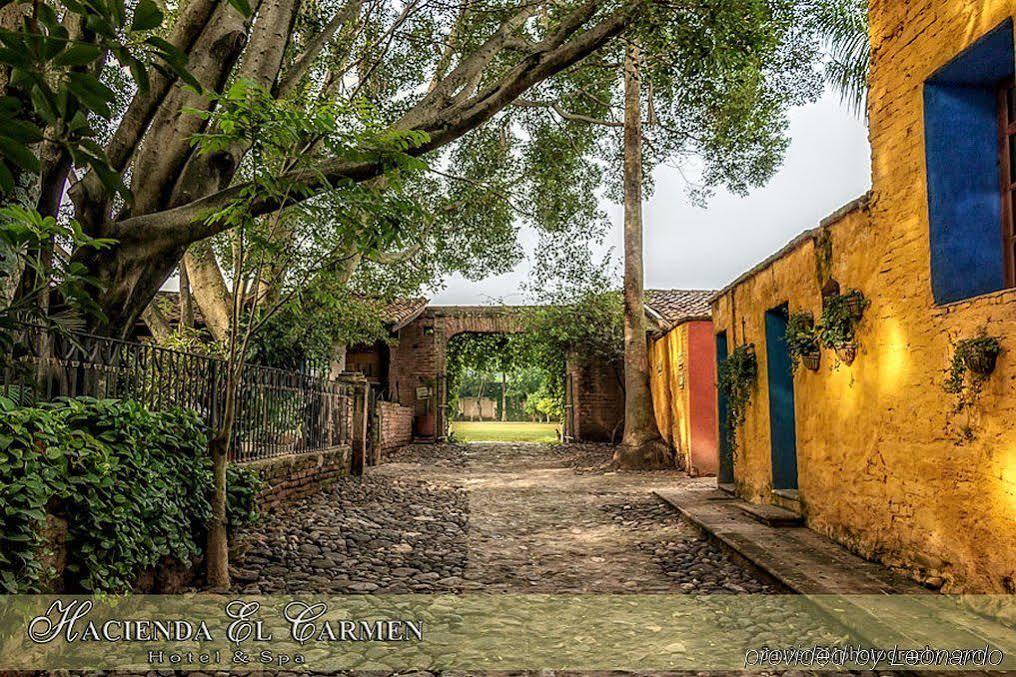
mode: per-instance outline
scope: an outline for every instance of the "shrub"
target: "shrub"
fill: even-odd
[[[187,562],[201,553],[205,527],[210,514],[211,470],[205,426],[194,412],[180,409],[161,412],[149,411],[134,401],[65,399],[35,407],[17,407],[0,400],[0,506],[0,586],[9,592],[34,592],[47,575],[40,557],[48,511],[67,519],[67,569],[81,590],[127,592],[142,572],[157,565],[165,556]],[[235,520],[240,524],[253,518],[257,479],[247,468],[231,468],[231,506]]]

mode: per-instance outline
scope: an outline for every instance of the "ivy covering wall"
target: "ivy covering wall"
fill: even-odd
[[[212,484],[211,462],[207,452],[207,433],[196,412],[184,410],[153,412],[132,401],[67,399],[32,407],[19,407],[0,397],[0,589],[9,593],[34,592],[55,575],[45,553],[48,514],[66,521],[67,556],[65,582],[68,590],[128,592],[142,574],[168,557],[187,564],[202,553]],[[233,527],[253,520],[256,516],[255,497],[259,483],[257,476],[245,467],[230,466],[229,522]]]

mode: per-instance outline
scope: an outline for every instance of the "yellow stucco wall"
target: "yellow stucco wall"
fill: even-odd
[[[936,307],[931,292],[922,90],[924,81],[947,61],[1016,12],[1016,0],[872,0],[871,25],[874,59],[869,106],[873,188],[870,205],[827,226],[833,243],[832,273],[843,289],[859,288],[872,302],[857,331],[861,350],[853,366],[839,365],[827,350],[817,374],[801,369],[794,378],[800,498],[810,526],[846,544],[863,555],[906,570],[918,579],[944,583],[946,591],[1016,592],[1016,289]],[[788,301],[791,312],[806,309],[819,316],[821,308],[813,239],[807,239],[727,292],[713,305],[716,330],[727,330],[731,346],[755,342],[760,372],[735,459],[735,480],[740,494],[754,501],[772,501],[764,327],[764,311]],[[981,327],[1002,338],[1004,351],[970,420],[951,414],[955,401],[941,389],[955,340],[975,335]],[[959,427],[969,423],[976,438],[964,441]]]
[[[690,391],[687,368],[689,351],[689,324],[682,324],[650,344],[650,382],[656,419],[660,431],[666,441],[682,457],[682,466],[688,469],[690,462],[691,436],[690,415]]]

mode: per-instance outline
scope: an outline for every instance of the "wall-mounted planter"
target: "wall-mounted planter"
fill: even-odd
[[[821,359],[821,351],[816,351],[812,353],[805,353],[800,356],[801,362],[805,368],[816,373],[820,367]]]
[[[846,344],[835,347],[835,352],[837,357],[841,362],[849,366],[854,362],[857,356],[857,346],[852,344]]]
[[[802,364],[811,371],[818,371],[821,355],[818,332],[811,312],[799,312],[790,315],[787,325],[785,338],[792,363],[792,368],[796,371],[798,364]]]
[[[859,290],[853,289],[841,295],[826,298],[823,302],[824,306],[818,329],[820,344],[834,350],[840,362],[849,366],[855,361],[858,352],[855,338],[856,328],[870,302]]]
[[[968,371],[976,376],[987,377],[995,370],[997,359],[1002,350],[1000,338],[988,336],[983,328],[981,332],[977,337],[958,341],[955,346],[951,371],[960,378],[964,370]]]
[[[843,295],[843,307],[852,317],[860,318],[865,310],[868,303],[865,297],[858,292]]]
[[[965,362],[972,373],[982,376],[988,376],[994,371],[997,363],[998,352],[979,352],[967,356]]]

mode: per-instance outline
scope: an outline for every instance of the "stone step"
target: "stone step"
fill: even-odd
[[[804,518],[799,514],[784,508],[772,505],[767,505],[739,502],[736,507],[754,519],[769,526],[774,527],[801,526],[804,522]]]

